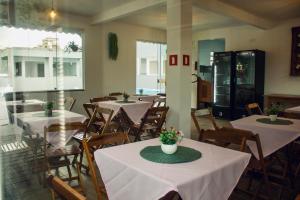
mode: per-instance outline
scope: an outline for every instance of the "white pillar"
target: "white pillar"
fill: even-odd
[[[192,82],[191,73],[192,39],[192,0],[167,0],[167,53],[169,59],[169,55],[177,55],[178,59],[177,66],[170,66],[170,62],[168,62],[168,66],[166,72],[166,84],[167,104],[170,108],[167,120],[167,127],[173,127],[184,132],[185,137],[191,138],[191,119],[190,115],[191,109],[191,88]],[[189,66],[183,66],[183,55],[188,55],[190,58]]]

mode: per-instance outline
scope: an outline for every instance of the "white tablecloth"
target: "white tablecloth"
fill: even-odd
[[[18,125],[22,127],[25,123],[29,125],[31,130],[32,134],[36,134],[38,133],[42,138],[44,135],[44,127],[47,126],[58,123],[75,122],[82,122],[87,118],[83,115],[79,114],[65,110],[55,110],[54,113],[56,112],[60,115],[51,117],[41,116],[44,112],[44,111],[22,113],[14,114],[18,120]],[[73,131],[68,131],[64,133],[52,133],[48,135],[51,136],[47,138],[47,141],[53,145],[55,147],[59,147],[57,148],[64,146],[72,137],[74,133]]]
[[[278,125],[261,123],[256,121],[256,119],[261,118],[266,118],[267,116],[254,115],[237,120],[230,122],[235,128],[247,130],[251,131],[254,133],[259,134],[260,139],[262,147],[262,151],[264,156],[265,157],[275,152],[286,145],[293,141],[299,137],[300,137],[300,120],[288,119],[294,123],[290,125]],[[248,141],[248,146],[257,159],[258,158],[258,154],[256,146],[254,142]]]
[[[161,96],[157,95],[134,95],[130,97],[131,99],[144,101],[153,103],[154,100],[159,98]]]
[[[6,101],[6,105],[9,106],[17,106],[21,105],[19,106],[34,105],[41,105],[45,103],[45,102],[40,100],[34,99],[30,99],[32,100],[25,100],[25,102],[19,101]]]
[[[108,108],[114,110],[113,118],[117,113],[118,113],[121,107],[122,107],[130,118],[134,123],[139,123],[141,119],[149,108],[151,107],[152,103],[153,102],[135,101],[135,103],[119,103],[115,101],[104,101],[102,102],[97,102],[96,104],[100,107]]]
[[[294,107],[288,108],[284,111],[286,112],[295,113],[300,114],[300,106],[296,106],[298,107]]]
[[[228,198],[236,185],[241,175],[248,163],[250,158],[250,154],[248,154],[223,148],[208,144],[202,143],[188,139],[184,139],[180,145],[190,147],[200,151],[203,154],[201,158],[193,162],[177,164],[161,164],[148,161],[142,158],[139,153],[145,146],[160,145],[158,138],[144,141],[102,149],[95,152],[95,159],[103,180],[110,200],[124,199],[137,200],[156,200],[162,197],[168,192],[172,190],[177,191],[184,200],[224,200]]]

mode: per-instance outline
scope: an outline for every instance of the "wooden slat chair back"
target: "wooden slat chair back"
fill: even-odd
[[[124,132],[128,132],[130,128],[134,125],[134,123],[130,118],[124,109],[121,107],[118,113],[115,115],[114,120],[115,120],[118,125],[119,123],[119,129]]]
[[[70,186],[64,182],[64,181],[57,177],[52,175],[47,176],[47,180],[48,184],[52,191],[52,199],[56,198],[55,197],[54,192],[60,199],[69,200],[86,200],[86,198],[85,197]]]
[[[211,143],[220,146],[227,148],[229,148],[233,145],[238,145],[239,149],[238,148],[239,151],[251,153],[251,152],[247,146],[246,142],[249,141],[255,142],[256,145],[259,158],[257,159],[253,156],[252,156],[245,173],[250,170],[254,169],[255,170],[259,170],[263,175],[263,179],[267,187],[268,192],[270,192],[270,184],[266,168],[265,160],[263,155],[262,148],[259,136],[260,135],[252,133],[251,131],[238,129],[234,128],[223,127],[217,130],[201,130],[201,133],[199,135],[199,141]],[[258,161],[258,169],[255,163],[257,163]],[[258,194],[254,194],[255,196]],[[238,149],[233,148],[236,150]]]
[[[191,112],[191,116],[195,126],[199,134],[201,132],[201,128],[197,119],[197,117],[203,117],[209,119],[212,124],[214,129],[216,130],[219,129],[219,128],[216,123],[215,119],[209,109],[203,109],[199,110],[196,110]]]
[[[82,132],[86,132],[86,124],[79,122],[67,122],[69,123],[53,124],[47,127],[44,127],[44,152],[46,163],[48,170],[49,173],[51,169],[55,169],[57,170],[61,167],[65,167],[67,168],[69,177],[62,180],[67,181],[77,180],[79,184],[78,190],[83,191],[82,183],[78,172],[78,176],[72,176],[72,173],[70,167],[71,163],[69,159],[71,157],[73,158],[73,162],[78,159],[77,158],[79,154],[80,156],[80,150],[77,146],[73,145],[69,145],[62,147],[59,149],[52,148],[48,142],[47,141],[48,136],[52,134],[62,133],[66,131],[74,131],[75,133]],[[63,160],[60,159],[63,158]]]
[[[76,99],[73,97],[65,97],[64,103],[65,107],[65,110],[67,110],[71,111],[73,108],[76,102]]]
[[[95,97],[90,99],[90,102],[93,103],[105,101],[112,101],[117,100],[117,98],[113,96],[106,96],[102,97]]]
[[[112,92],[114,93],[109,93],[109,96],[114,96],[114,97],[118,96],[122,96],[124,94],[120,92]]]
[[[162,130],[162,127],[166,119],[167,113],[169,109],[169,107],[152,107],[150,108],[149,108],[141,120],[141,123],[136,125],[135,135],[135,141],[141,140],[141,135],[143,131],[148,130],[152,132],[153,137]]]
[[[105,147],[107,145],[112,145],[130,143],[130,141],[127,133],[122,132],[119,132],[115,133],[107,133],[100,135],[93,136],[89,138],[85,138],[82,143],[87,160],[91,175],[93,184],[95,188],[97,194],[97,198],[98,200],[102,199],[103,192],[104,194],[105,192],[105,187],[99,183],[99,181],[97,177],[94,160],[94,152],[98,149]]]
[[[158,98],[156,98],[153,102],[152,107],[166,107],[166,98],[162,97]]]
[[[91,119],[93,115],[95,110],[98,106],[96,104],[90,103],[84,103],[83,106],[88,116],[88,131],[90,131],[90,128],[94,128],[96,130],[101,129],[101,127],[105,121],[105,120],[104,116],[100,113],[96,113],[96,117],[95,115],[92,123],[91,120]]]
[[[249,116],[256,114],[260,115],[264,115],[264,114],[260,107],[258,103],[250,103],[252,104],[248,104],[246,105],[246,109],[247,111]]]

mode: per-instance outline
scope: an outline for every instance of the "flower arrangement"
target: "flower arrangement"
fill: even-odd
[[[183,133],[179,131],[176,131],[173,127],[172,129],[172,126],[170,130],[163,130],[160,135],[160,140],[162,144],[171,145],[176,144],[176,143],[181,141],[183,138]]]
[[[130,96],[130,95],[125,92],[123,94],[123,101],[127,102]]]
[[[278,115],[281,111],[282,113],[283,109],[281,105],[279,104],[271,104],[271,105],[267,110],[267,114],[270,115]]]
[[[44,107],[45,111],[45,115],[48,116],[52,116],[52,111],[54,107],[54,103],[52,102],[46,102],[46,103]]]

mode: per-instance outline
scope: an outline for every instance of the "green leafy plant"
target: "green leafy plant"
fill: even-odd
[[[65,51],[70,53],[71,52],[76,52],[81,49],[74,41],[70,41],[72,42],[69,42],[67,46],[65,47]]]
[[[282,113],[283,109],[281,105],[279,104],[271,104],[271,105],[267,110],[267,114],[270,115],[278,115],[281,111]]]
[[[112,32],[108,33],[108,42],[109,58],[113,60],[116,60],[118,56],[118,39],[116,33],[110,33]]]
[[[141,89],[143,88],[139,89],[139,94],[142,95],[143,93],[143,89]]]
[[[123,96],[124,101],[127,101],[130,96],[130,95],[125,92],[124,91]]]
[[[46,102],[45,106],[44,107],[45,110],[53,110],[54,106],[54,103],[52,102]]]
[[[177,131],[173,128],[169,129],[171,130],[163,130],[160,134],[160,140],[162,144],[171,145],[176,144],[176,143],[181,141],[183,137],[183,134],[181,132]]]

